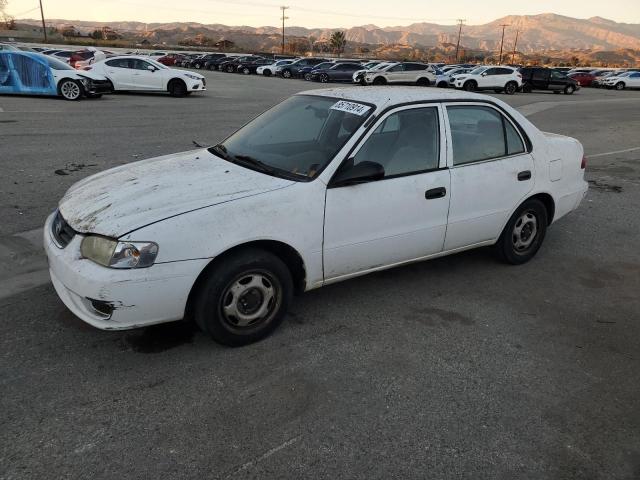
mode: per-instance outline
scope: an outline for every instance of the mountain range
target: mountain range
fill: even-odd
[[[512,49],[518,31],[517,50],[526,53],[554,50],[608,50],[625,49],[640,50],[640,24],[620,23],[600,17],[580,19],[549,13],[535,15],[512,15],[503,17],[482,25],[463,25],[461,46],[471,49],[494,50],[499,48],[502,32],[501,24],[508,24],[505,33],[505,49]],[[144,37],[155,43],[176,44],[185,38],[203,35],[217,39],[224,38],[244,45],[251,35],[264,39],[271,38],[275,41],[280,33],[279,27],[271,26],[258,27],[244,26],[230,26],[219,24],[205,24],[193,22],[155,23],[146,24],[132,21],[92,22],[77,20],[50,20],[46,23],[55,26],[72,25],[78,30],[84,33],[103,26],[108,26],[127,37]],[[347,29],[286,27],[285,32],[287,36],[314,38],[320,41],[327,40],[335,30],[345,30],[347,41],[356,44],[381,45],[405,45],[415,47],[426,47],[457,43],[458,25],[441,25],[433,23],[415,23],[405,26],[379,27],[375,25],[363,25]],[[39,20],[20,20],[21,23],[38,24]],[[256,48],[263,45],[258,41],[258,45],[247,45],[247,48]]]

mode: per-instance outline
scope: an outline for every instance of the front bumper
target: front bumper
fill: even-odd
[[[202,78],[197,80],[188,78],[184,80],[187,86],[187,91],[206,91],[206,79]]]
[[[82,258],[80,252],[80,244],[84,236],[78,233],[65,248],[60,248],[52,241],[51,226],[54,214],[46,220],[44,231],[44,248],[47,256],[52,283],[59,297],[71,312],[84,321],[98,328],[106,330],[121,330],[178,320],[183,318],[189,293],[197,277],[207,264],[208,259],[156,264],[149,268],[120,270],[103,267],[87,259]]]

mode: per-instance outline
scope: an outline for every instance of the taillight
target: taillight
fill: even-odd
[[[586,156],[583,155],[581,163],[581,169],[585,169],[586,167],[587,160]]]

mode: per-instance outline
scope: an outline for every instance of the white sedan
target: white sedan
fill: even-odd
[[[126,55],[113,57],[97,62],[90,66],[83,68],[108,77],[115,91],[160,91],[169,92],[172,96],[181,97],[196,92],[206,90],[206,84],[205,77],[201,74],[170,68],[158,62],[147,56],[131,56]]]
[[[83,320],[101,329],[126,329],[181,319],[188,314],[216,340],[227,345],[242,345],[264,338],[282,322],[294,294],[368,273],[492,244],[500,258],[513,265],[528,262],[539,250],[550,225],[578,207],[588,187],[584,177],[585,161],[581,144],[573,138],[541,132],[516,110],[495,98],[464,92],[382,87],[315,90],[294,95],[252,121],[214,147],[131,163],[91,176],[71,187],[46,222],[44,239],[53,285],[68,308]]]
[[[282,59],[268,65],[264,65],[257,67],[256,72],[259,75],[270,76],[274,74],[277,68],[286,65],[291,64],[296,59]]]

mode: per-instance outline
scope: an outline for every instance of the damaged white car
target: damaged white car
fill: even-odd
[[[412,87],[374,87],[365,89],[339,88],[299,93],[267,111],[216,146],[128,164],[94,175],[75,184],[59,203],[57,210],[47,219],[44,234],[53,285],[68,308],[86,322],[103,329],[126,329],[181,319],[189,315],[218,342],[230,345],[246,344],[264,338],[281,323],[294,294],[367,273],[491,244],[501,258],[512,264],[526,263],[540,249],[548,226],[579,206],[585,192],[583,147],[575,139],[541,132],[512,107],[494,98],[465,92],[430,91]]]

